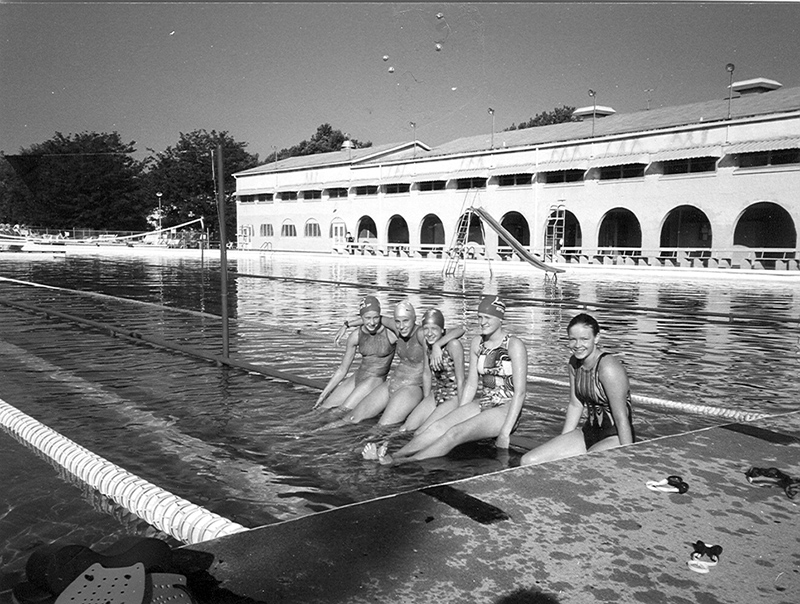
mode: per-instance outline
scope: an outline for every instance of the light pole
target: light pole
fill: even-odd
[[[156,195],[158,199],[158,230],[161,231],[162,225],[162,207],[161,200],[163,193],[161,192],[157,192]]]
[[[491,133],[490,148],[493,149],[493,144],[495,125],[495,112],[493,108],[488,108],[488,112],[492,117],[492,128]]]
[[[726,64],[726,69],[729,73],[729,91],[728,108],[728,112],[727,119],[730,120],[731,118],[731,113],[732,91],[732,83],[733,73],[735,69],[735,64],[731,63]]]
[[[597,93],[591,89],[588,91],[588,95],[593,98],[593,102],[592,125],[592,131],[591,136],[594,137],[595,128],[596,110],[596,95]]]

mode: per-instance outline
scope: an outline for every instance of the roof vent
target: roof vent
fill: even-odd
[[[754,94],[768,92],[782,87],[782,84],[776,81],[764,78],[755,78],[732,83],[730,87],[733,92],[737,92],[742,95]]]
[[[573,116],[582,118],[589,117],[593,115],[597,118],[608,116],[617,113],[614,109],[610,107],[597,105],[598,106],[589,106],[576,109],[573,112]]]

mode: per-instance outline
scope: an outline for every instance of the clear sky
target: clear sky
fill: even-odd
[[[734,81],[766,76],[788,87],[800,87],[800,2],[574,3],[251,3],[1,2],[0,7],[0,149],[9,155],[60,133],[119,132],[124,142],[135,142],[139,158],[177,143],[180,133],[200,129],[226,131],[266,162],[276,145],[280,150],[308,138],[325,122],[357,139],[378,145],[412,140],[415,121],[417,138],[431,145],[491,131],[490,106],[495,110],[496,131],[558,106],[590,106],[589,89],[597,91],[597,103],[622,112],[727,97],[727,63],[735,63]]]

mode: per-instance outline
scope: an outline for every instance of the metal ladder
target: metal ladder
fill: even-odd
[[[471,224],[472,212],[470,208],[460,217],[453,243],[446,253],[447,258],[443,272],[446,275],[452,274],[455,275],[459,270],[463,270],[465,266],[464,262],[468,235]]]
[[[565,215],[566,211],[564,203],[556,205],[551,205],[546,225],[545,244],[545,250],[544,252],[545,258],[551,261],[555,260],[564,238],[565,226]]]

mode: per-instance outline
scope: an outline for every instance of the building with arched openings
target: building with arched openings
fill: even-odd
[[[545,260],[563,262],[798,269],[797,227],[800,222],[800,88],[785,89],[773,81],[759,78],[733,84],[729,98],[628,113],[577,111],[582,121],[461,138],[434,148],[417,141],[284,159],[235,174],[239,248],[332,253],[396,254],[402,256],[439,257],[454,243],[461,218],[470,207],[481,207],[523,246]],[[472,252],[492,258],[516,259],[506,241],[473,213],[464,234]]]

